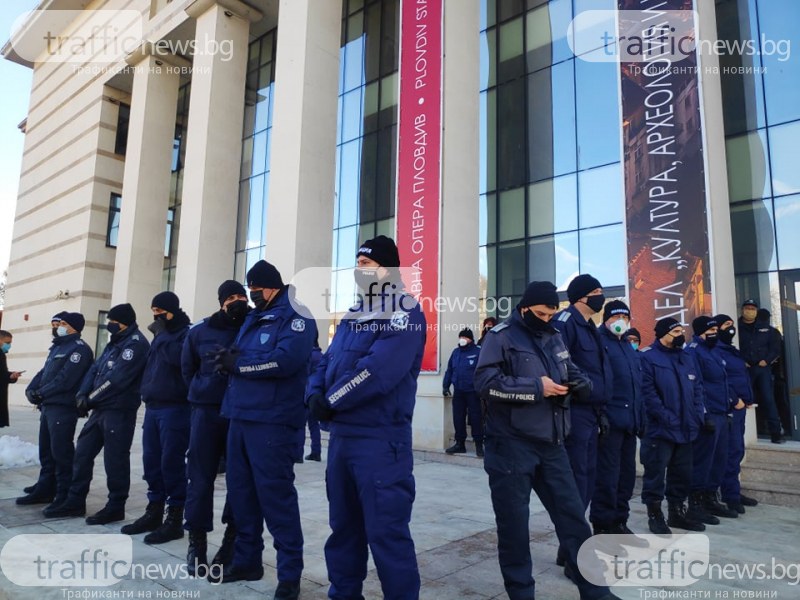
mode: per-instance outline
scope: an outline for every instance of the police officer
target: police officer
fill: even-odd
[[[578,549],[592,535],[584,514],[585,508],[577,488],[563,444],[570,431],[570,395],[589,395],[591,383],[573,363],[561,336],[550,324],[559,302],[555,286],[549,282],[530,282],[510,319],[494,327],[484,340],[475,376],[476,387],[487,406],[485,462],[497,526],[499,561],[506,591],[511,600],[533,600],[535,586],[530,552],[529,509],[531,488],[536,492],[553,522],[564,551],[567,565],[583,599],[616,598],[606,587],[599,587],[587,582],[577,567]]]
[[[643,378],[642,391],[646,415],[645,435],[641,443],[640,458],[644,468],[642,498],[647,507],[649,528],[653,534],[671,534],[660,508],[665,494],[668,500],[669,526],[695,531],[704,531],[704,524],[687,517],[685,503],[692,480],[692,444],[704,422],[703,390],[700,372],[694,359],[684,351],[685,333],[682,324],[672,317],[664,317],[657,322],[654,330],[657,337],[652,345],[642,351],[641,360]]]
[[[67,497],[72,477],[72,468],[74,453],[74,436],[78,415],[75,397],[83,377],[92,364],[93,352],[80,336],[86,321],[81,313],[63,312],[60,317],[53,342],[43,368],[34,376],[26,390],[29,401],[40,409],[39,449],[41,469],[36,489],[27,495],[17,499],[17,504],[23,505],[53,502],[52,506],[62,503]]]
[[[685,350],[696,359],[701,375],[704,394],[704,423],[692,447],[693,469],[689,500],[688,517],[707,524],[719,524],[717,517],[735,518],[738,514],[718,501],[717,494],[726,466],[728,453],[728,415],[734,409],[724,359],[717,347],[717,323],[712,317],[700,315],[692,321],[694,337]]]
[[[144,477],[148,485],[148,504],[144,514],[134,522],[123,527],[120,532],[130,535],[151,531],[143,540],[148,544],[158,544],[183,537],[182,519],[186,493],[186,472],[185,455],[188,447],[190,424],[190,408],[188,402],[188,389],[181,372],[181,355],[183,344],[189,329],[190,319],[180,307],[179,298],[173,292],[165,291],[155,295],[151,303],[153,322],[147,327],[154,335],[141,383],[141,395],[146,407],[142,435]],[[163,518],[165,502],[167,506],[167,518]]]
[[[764,408],[772,443],[779,444],[783,443],[780,419],[778,413],[774,395],[774,384],[772,372],[772,365],[780,356],[780,347],[775,338],[768,323],[758,322],[757,318],[758,304],[756,300],[748,299],[743,302],[741,314],[739,321],[740,351],[747,365],[753,388],[760,406]]]
[[[226,475],[228,494],[237,529],[232,562],[217,576],[210,574],[209,580],[223,583],[242,580],[257,580],[262,578],[263,524],[265,520],[277,552],[277,585],[275,600],[298,598],[303,564],[303,542],[294,472],[298,434],[305,422],[304,394],[307,378],[307,366],[317,332],[315,322],[300,315],[295,309],[294,288],[284,284],[278,269],[261,259],[247,272],[247,282],[255,308],[246,317],[232,348],[218,352],[217,365],[230,375],[221,413],[230,420],[227,448]]]
[[[472,332],[468,327],[460,331],[458,345],[451,354],[445,374],[443,384],[443,396],[450,396],[450,386],[455,387],[452,402],[453,420],[455,432],[455,443],[444,451],[448,454],[465,453],[466,427],[466,421],[468,416],[477,456],[484,457],[482,422],[483,418],[480,401],[474,387],[474,373],[477,363],[480,348],[474,344],[474,337]]]
[[[745,454],[744,440],[745,422],[747,409],[752,408],[754,399],[748,370],[739,350],[733,344],[736,331],[733,318],[725,314],[720,314],[713,317],[718,326],[718,342],[717,346],[725,361],[725,365],[731,397],[735,402],[729,432],[728,452],[725,469],[720,487],[722,501],[739,514],[744,514],[746,506],[756,506],[758,501],[741,493],[739,477],[741,462]]]
[[[630,327],[624,335],[624,339],[628,342],[635,351],[639,350],[641,343],[641,335],[637,328]]]
[[[136,325],[136,314],[130,304],[120,304],[111,308],[107,316],[107,329],[111,335],[106,348],[84,377],[77,395],[78,414],[83,417],[91,410],[91,415],[79,434],[73,464],[72,481],[67,498],[63,503],[45,509],[44,514],[48,517],[64,517],[83,516],[87,510],[85,504],[93,474],[95,456],[103,449],[107,485],[109,492],[107,505],[95,514],[87,517],[86,523],[90,525],[105,524],[125,519],[124,509],[130,486],[130,451],[135,428],[137,409],[141,403],[140,384],[150,345]]]
[[[357,267],[354,274],[359,291],[359,301],[339,324],[331,344],[310,380],[308,404],[321,421],[329,421],[330,435],[326,475],[331,533],[325,546],[331,598],[362,598],[362,586],[367,572],[368,544],[376,566],[384,597],[389,600],[416,600],[419,594],[420,582],[414,546],[409,527],[415,493],[411,429],[416,390],[426,337],[425,317],[412,296],[405,294],[399,274],[400,258],[395,242],[384,235],[361,243],[357,253]]]
[[[233,280],[227,280],[218,287],[220,310],[195,325],[189,330],[183,345],[181,357],[181,372],[189,390],[188,399],[191,406],[191,427],[187,458],[187,481],[184,528],[189,532],[189,544],[187,554],[187,567],[190,574],[195,575],[197,570],[207,571],[207,532],[213,531],[213,505],[214,485],[220,461],[224,456],[228,430],[228,420],[220,415],[220,409],[227,386],[227,375],[215,370],[215,354],[220,347],[227,348],[232,345],[249,310],[246,293],[243,284]],[[226,498],[221,520],[226,526],[222,545],[211,564],[224,564],[232,558],[235,529],[229,503]]]
[[[590,518],[595,534],[633,534],[626,524],[630,513],[629,502],[632,496],[636,478],[636,445],[637,435],[642,435],[644,428],[644,416],[641,391],[641,367],[638,353],[626,339],[631,316],[629,307],[623,301],[613,300],[605,305],[603,316],[603,325],[599,328],[600,338],[609,357],[613,373],[613,383],[612,394],[607,406],[607,413],[610,425],[608,434],[599,440],[596,483],[591,503]],[[638,544],[638,538],[629,538]]]

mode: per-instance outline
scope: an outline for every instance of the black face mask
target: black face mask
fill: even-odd
[[[57,338],[58,336],[58,327],[51,327],[52,337]]]
[[[718,340],[718,334],[707,334],[705,340],[706,345],[710,348],[712,348],[717,344]]]
[[[354,270],[354,279],[359,289],[364,292],[369,292],[372,286],[375,286],[378,282],[378,276],[377,269],[362,269],[358,268]]]
[[[588,296],[586,303],[588,307],[596,313],[602,310],[603,306],[605,302],[605,297],[602,293],[598,295]]]
[[[525,312],[522,316],[524,322],[527,327],[533,331],[544,331],[549,329],[549,323],[544,321],[536,316],[531,310]]]
[[[724,330],[720,330],[718,333],[718,338],[724,343],[730,345],[732,342],[735,335],[736,331],[735,327],[731,327]]]
[[[224,310],[229,319],[234,322],[238,322],[242,321],[249,311],[249,307],[247,301],[243,300],[237,300],[227,305]]]
[[[264,294],[264,290],[254,290],[256,291],[251,291],[249,295],[251,300],[255,306],[256,310],[261,311],[266,310],[270,302],[265,298]]]
[[[674,337],[672,343],[672,348],[677,349],[679,349],[683,347],[685,343],[685,337],[682,333],[681,335],[677,336]]]
[[[121,325],[118,323],[108,323],[106,326],[107,331],[113,336],[121,330]]]
[[[167,314],[165,313],[162,313],[154,315],[153,320],[156,321],[166,321],[167,319]]]

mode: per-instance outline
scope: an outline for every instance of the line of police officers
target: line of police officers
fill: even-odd
[[[84,516],[95,456],[104,448],[109,502],[86,520],[89,525],[122,521],[130,483],[130,451],[137,409],[144,400],[143,458],[148,504],[143,516],[121,530],[155,544],[189,535],[188,569],[217,583],[262,579],[263,522],[273,537],[279,573],[275,599],[298,598],[303,564],[303,541],[293,467],[298,454],[297,440],[307,418],[304,404],[330,431],[326,478],[331,534],[325,546],[331,598],[361,598],[370,548],[386,599],[418,599],[420,580],[409,525],[415,494],[411,426],[417,383],[426,337],[425,317],[414,299],[403,290],[397,246],[383,235],[360,245],[354,275],[362,296],[340,324],[330,346],[310,375],[308,364],[318,331],[274,266],[260,260],[247,274],[251,311],[242,284],[226,280],[218,290],[220,310],[191,328],[176,295],[166,291],[153,298],[152,346],[140,332],[132,306],[119,304],[108,312],[109,343],[97,361],[79,335],[85,321],[77,312],[53,316],[53,345],[42,370],[27,387],[27,397],[41,409],[39,479],[18,504],[51,503],[43,510],[47,517]],[[529,493],[534,489],[552,518],[561,544],[558,559],[584,599],[617,598],[607,588],[587,582],[577,565],[578,549],[593,534],[585,517],[587,506],[595,533],[631,533],[627,523],[635,475],[636,436],[643,437],[644,491],[652,532],[669,532],[659,505],[666,494],[671,526],[697,530],[715,514],[744,512],[737,479],[744,422],[727,416],[752,402],[745,370],[728,338],[714,347],[715,330],[732,331],[731,319],[696,321],[694,342],[684,351],[682,325],[666,318],[656,324],[656,342],[643,353],[637,353],[626,338],[631,311],[620,301],[605,303],[600,283],[590,275],[579,275],[568,286],[569,308],[557,314],[558,294],[550,282],[531,282],[511,318],[484,334],[473,382],[486,407],[485,433],[473,423],[473,437],[485,435],[485,462],[498,529],[498,555],[507,593],[512,600],[534,598],[528,529]],[[227,525],[221,549],[208,566],[206,533],[212,530],[213,486],[221,456],[225,456],[228,494],[222,520]],[[73,451],[71,445],[78,417],[91,412]],[[590,316],[604,309],[602,327],[596,329]],[[716,500],[719,486],[729,507]],[[690,512],[682,504],[691,491]]]

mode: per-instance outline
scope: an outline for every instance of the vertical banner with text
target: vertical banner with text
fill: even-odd
[[[617,38],[621,78],[621,86],[629,287],[632,316],[648,344],[653,338],[652,327],[657,320],[670,316],[687,325],[694,317],[712,312],[704,151],[703,146],[699,62],[696,44],[696,16],[691,0],[618,0]]]
[[[433,372],[438,371],[439,337],[438,326],[439,318],[436,303],[439,293],[442,107],[443,37],[443,0],[401,0],[400,17],[399,101],[396,206],[396,220],[397,242],[403,267],[412,267],[413,275],[405,282],[408,289],[421,303],[428,325],[426,346],[422,364],[422,371]]]

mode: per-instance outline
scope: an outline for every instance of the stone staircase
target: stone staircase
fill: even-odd
[[[778,505],[796,508],[800,508],[800,442],[790,442],[780,445],[772,444],[761,440],[754,445],[747,448],[745,459],[742,464],[740,477],[742,490],[746,495],[751,496],[766,504]]]

